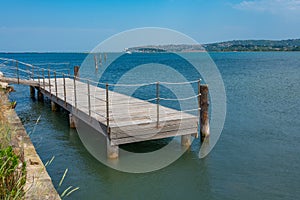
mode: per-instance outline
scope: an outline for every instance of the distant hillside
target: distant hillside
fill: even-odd
[[[185,44],[177,45],[172,44],[168,45],[150,45],[137,47],[133,47],[125,49],[127,51],[134,52],[139,53],[137,52],[151,53],[170,52],[194,52],[205,51],[205,50],[202,45],[189,45]]]
[[[300,39],[290,39],[288,40],[281,40],[277,41],[273,40],[238,40],[223,42],[203,45],[204,48],[208,51],[300,51]]]
[[[171,45],[150,45],[146,46],[136,47],[127,48],[126,51],[135,52],[153,53],[168,52],[202,52],[206,50],[210,52],[215,51],[219,52],[228,51],[300,51],[300,39],[290,39],[288,40],[276,40],[278,41],[272,40],[238,40],[222,42],[209,44],[199,45],[189,45],[185,44],[177,45],[169,44]]]

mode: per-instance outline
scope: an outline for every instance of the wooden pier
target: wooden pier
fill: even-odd
[[[200,80],[198,83],[198,94],[193,98],[197,98],[199,115],[197,116],[163,106],[159,104],[159,82],[156,83],[156,97],[154,103],[146,100],[142,100],[109,90],[109,84],[106,84],[101,87],[89,80],[63,74],[59,78],[56,72],[46,71],[43,69],[39,74],[38,78],[27,80],[21,80],[20,77],[14,78],[3,78],[2,81],[8,80],[12,83],[17,83],[30,85],[31,96],[35,96],[35,90],[37,90],[39,101],[46,97],[51,100],[51,105],[53,112],[60,107],[70,112],[70,127],[76,127],[77,120],[81,120],[102,134],[107,138],[107,158],[117,158],[119,153],[119,145],[138,142],[172,137],[181,136],[181,144],[188,147],[191,143],[191,136],[198,137],[198,122],[200,121],[203,126],[201,130],[202,137],[207,137],[209,134],[208,111],[208,89],[207,85],[200,85]],[[201,91],[205,91],[205,99],[201,98]],[[200,105],[205,108],[201,113]],[[202,120],[199,120],[200,116],[204,116]]]

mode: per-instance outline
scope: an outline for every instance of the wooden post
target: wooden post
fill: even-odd
[[[66,98],[66,91],[65,78],[65,74],[63,74],[63,83],[64,93],[64,97],[65,107],[67,105]]]
[[[55,112],[57,111],[59,107],[58,106],[55,102],[51,101],[51,109],[54,113]]]
[[[201,109],[200,114],[200,119],[201,124],[200,125],[200,131],[202,142],[205,138],[209,137],[210,132],[209,119],[209,92],[208,85],[201,85],[200,88],[201,95],[200,102]]]
[[[31,98],[35,98],[35,88],[32,86],[30,86],[30,96]]]
[[[79,66],[74,66],[74,76],[77,78],[79,78]]]
[[[189,147],[191,144],[191,135],[182,135],[181,138],[181,145],[187,147]]]
[[[38,96],[37,94],[38,98],[39,99],[37,100],[42,102],[44,98],[43,94],[39,88],[38,90],[38,94],[37,92]]]
[[[106,114],[107,126],[107,130],[109,130],[109,97],[108,94],[109,96],[108,88],[109,86],[107,82],[106,85]],[[110,132],[108,131],[107,131],[108,133]]]
[[[119,149],[118,145],[112,145],[111,146],[110,141],[107,137],[107,158],[110,159],[117,159],[119,156]]]
[[[74,116],[71,114],[69,114],[69,120],[70,128],[76,128],[76,120],[75,116]]]
[[[156,100],[157,108],[157,129],[159,126],[159,122],[160,124],[159,119],[160,121],[159,116],[159,110],[160,98],[159,83],[158,81],[156,84],[156,98],[157,102]]]
[[[91,116],[91,108],[90,95],[90,84],[88,79],[87,81],[87,85],[88,89],[87,87],[88,91],[88,111],[90,118]]]

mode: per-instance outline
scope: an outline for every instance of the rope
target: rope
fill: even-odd
[[[68,65],[71,63],[65,62],[57,63],[53,63],[49,62],[51,63],[35,63],[33,64],[43,66],[48,65]]]
[[[199,97],[201,94],[197,94],[197,95],[189,97],[184,98],[180,98],[179,100],[179,98],[175,99],[171,98],[160,98],[160,100],[171,101],[182,101],[191,99]]]
[[[198,111],[202,109],[200,108],[196,108],[196,109],[182,110],[179,112],[185,112]]]
[[[140,87],[149,85],[153,85],[157,83],[158,82],[151,82],[153,83],[148,83],[134,84],[109,84],[109,86],[126,87]]]
[[[160,84],[171,85],[178,85],[191,84],[199,82],[199,80],[201,81],[201,79],[198,80],[191,81],[185,82],[159,82]]]
[[[181,110],[179,110],[175,112],[166,113],[166,115],[178,114],[178,112],[182,113],[186,113],[194,111],[199,111],[202,109],[200,108],[195,108],[195,109]]]

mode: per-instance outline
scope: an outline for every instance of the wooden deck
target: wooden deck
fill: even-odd
[[[108,92],[109,105],[106,102],[106,89],[98,87],[76,80],[74,90],[74,80],[69,78],[57,78],[55,83],[55,79],[45,79],[45,83],[52,85],[43,87],[41,83],[40,92],[52,101],[67,110],[78,119],[82,120],[107,137],[113,146],[123,144],[143,141],[177,136],[197,134],[198,130],[198,117],[179,111],[162,106],[159,106],[159,124],[157,124],[157,106],[156,104],[112,91]],[[107,117],[107,105],[109,112]],[[91,92],[88,96],[88,90]],[[99,124],[101,128],[99,130]]]
[[[38,99],[42,100],[44,96],[50,99],[53,111],[59,106],[70,112],[70,126],[76,126],[76,121],[83,121],[90,127],[96,130],[107,138],[107,154],[108,158],[117,158],[119,153],[118,145],[143,141],[159,139],[171,137],[181,136],[181,144],[188,147],[191,143],[191,135],[198,136],[198,121],[200,125],[201,140],[209,136],[208,85],[200,85],[200,80],[193,82],[194,83],[198,82],[198,95],[185,99],[197,98],[198,102],[197,108],[192,111],[199,111],[200,116],[195,116],[187,113],[162,106],[159,103],[159,83],[156,83],[156,97],[154,101],[142,100],[112,91],[110,91],[108,85],[104,88],[96,87],[99,84],[83,78],[79,79],[77,75],[79,69],[78,65],[74,67],[74,76],[68,75],[47,69],[36,67],[30,64],[11,59],[0,58],[7,68],[6,77],[0,77],[0,81],[11,83],[30,85],[31,96],[33,97],[36,89],[38,90]],[[184,83],[174,83],[177,84],[191,84],[192,82]],[[10,61],[10,65],[5,64]]]

